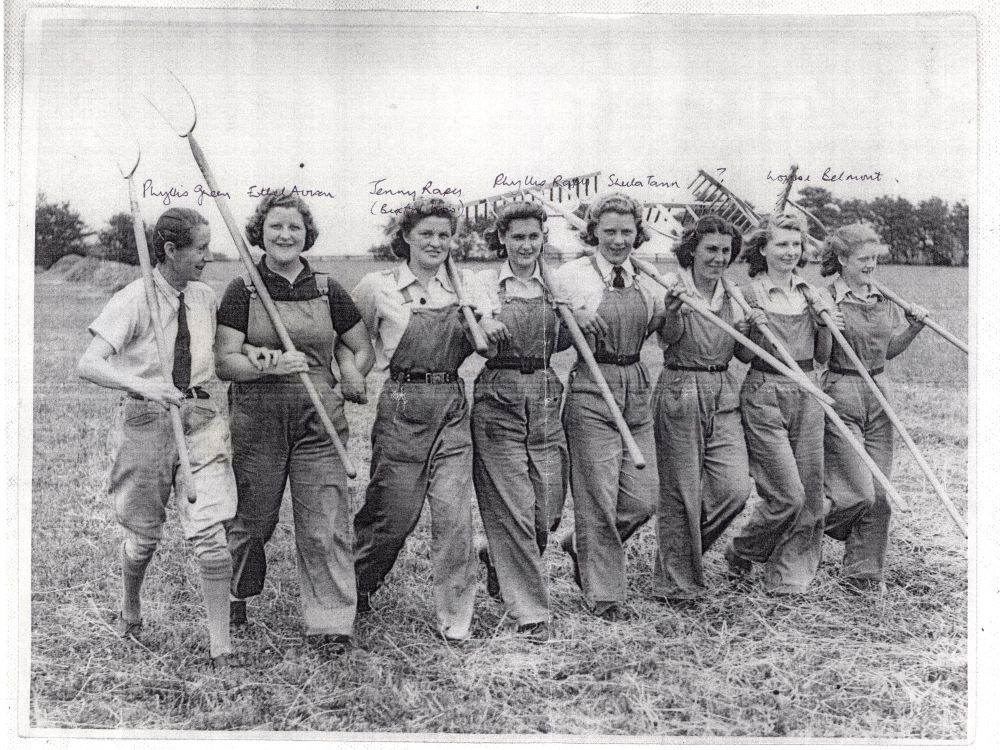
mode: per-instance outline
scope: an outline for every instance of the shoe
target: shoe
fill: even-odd
[[[121,639],[132,638],[137,638],[141,631],[143,624],[142,620],[136,621],[130,621],[126,619],[121,611],[115,619],[114,626],[115,631]]]
[[[487,574],[486,587],[487,592],[490,597],[497,601],[502,601],[499,583],[496,570],[491,559],[488,548],[485,547],[479,550],[478,556],[481,563],[485,566]]]
[[[306,635],[304,640],[307,647],[318,652],[327,657],[343,655],[353,647],[353,642],[351,636],[344,634],[317,634],[315,635]]]
[[[739,579],[745,578],[751,574],[753,562],[739,555],[735,550],[731,543],[725,548],[724,557],[727,564],[730,576]]]
[[[246,600],[230,600],[230,609],[229,620],[230,626],[237,627],[248,627]]]
[[[529,623],[517,626],[517,634],[534,643],[546,643],[549,639],[549,631],[548,622],[541,622]]]
[[[607,622],[613,623],[622,621],[626,619],[625,613],[621,609],[616,603],[611,603],[602,609],[594,612],[597,617]]]
[[[562,549],[570,558],[572,562],[574,582],[581,591],[583,590],[582,576],[580,570],[578,556],[573,545],[573,535],[569,535],[563,538],[560,545]]]
[[[220,671],[237,668],[244,668],[250,665],[246,654],[242,652],[230,652],[213,657],[210,657],[210,665],[213,671]]]
[[[371,604],[371,593],[358,591],[357,594],[356,613],[359,615],[368,614],[373,611]]]

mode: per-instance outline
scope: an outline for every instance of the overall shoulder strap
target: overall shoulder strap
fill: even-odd
[[[321,272],[314,272],[314,276],[319,294],[323,297],[329,296],[329,274]]]

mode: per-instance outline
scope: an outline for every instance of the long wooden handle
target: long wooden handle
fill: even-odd
[[[851,432],[846,424],[832,406],[825,402],[818,401],[825,413],[882,487],[899,511],[909,512],[910,508],[872,458]],[[799,369],[795,359],[768,325],[766,324],[757,327],[791,369]],[[744,297],[740,288],[726,279],[722,280],[727,292],[748,315],[751,311],[751,307]]]
[[[165,382],[172,383],[172,373],[168,361],[167,350],[152,273],[152,266],[146,237],[133,179],[131,174],[127,179],[133,228],[147,305],[150,314],[162,377]],[[179,407],[170,403],[169,412],[173,435],[178,454],[181,483],[179,495],[182,491],[190,504],[196,502],[197,497]]]
[[[470,300],[468,298],[459,272],[450,253],[445,260],[446,271],[454,289],[466,322],[473,339],[475,350],[482,356],[488,356],[489,345],[484,332],[475,317]]]
[[[803,374],[799,371],[791,369],[746,336],[741,333],[710,310],[706,304],[686,292],[682,292],[678,295],[681,300],[709,322],[724,331],[780,373],[788,377],[797,385],[824,403],[831,404],[835,402]],[[652,264],[632,256],[630,260],[635,268],[648,276],[665,289],[672,290],[672,286],[666,282]]]
[[[840,330],[836,328],[828,310],[820,306],[819,314],[837,342],[851,361],[858,373],[876,398],[904,441],[919,466],[934,489],[936,494],[955,523],[964,536],[968,537],[967,527],[943,486],[933,472],[892,407],[868,371],[865,365],[854,351]],[[816,309],[819,305],[818,297],[815,289],[808,285],[806,293],[809,303]]]
[[[580,358],[584,361],[592,378],[597,385],[602,397],[606,403],[632,462],[639,469],[643,469],[647,464],[627,424],[604,376],[569,306],[564,303],[558,303],[557,308],[563,322],[570,334],[572,342]],[[545,285],[554,296],[557,288],[549,270],[539,256],[537,263]]]
[[[926,326],[937,333],[948,341],[967,354],[969,353],[968,344],[961,340],[956,336],[948,331],[930,317],[930,316],[926,316],[922,322]],[[881,292],[886,298],[901,308],[909,315],[913,315],[912,304],[902,298],[896,293],[882,285],[872,282],[873,287]]]
[[[186,137],[195,160],[211,190],[217,206],[237,248],[242,262],[258,295],[266,310],[286,352],[295,352],[296,348],[290,337],[277,309],[254,263],[242,234],[236,223],[224,194],[222,194],[208,164],[206,157],[193,135],[189,133]],[[343,445],[316,389],[307,372],[301,372],[299,376],[348,476],[354,478],[358,474]]]

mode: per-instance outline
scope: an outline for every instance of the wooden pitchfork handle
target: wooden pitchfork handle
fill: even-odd
[[[569,305],[565,303],[556,303],[559,314],[570,335],[573,344],[580,358],[584,361],[592,378],[597,385],[602,397],[607,405],[627,451],[633,464],[639,469],[646,467],[646,461],[627,424],[604,376],[577,322]],[[545,285],[555,297],[557,288],[549,270],[539,255],[536,262]]]
[[[705,303],[685,292],[680,292],[677,296],[693,310],[714,325],[724,331],[780,373],[790,378],[797,386],[806,391],[823,403],[831,404],[835,402],[803,374],[799,371],[791,369],[739,331],[711,311]],[[648,276],[665,289],[674,291],[673,287],[665,281],[653,265],[633,256],[631,262],[635,268]]]
[[[838,413],[826,402],[818,401],[826,415],[835,426],[882,487],[897,509],[904,512],[909,512],[910,508],[872,458],[855,437]],[[766,323],[757,327],[791,369],[799,370],[795,359]],[[738,286],[724,277],[722,282],[727,293],[748,315],[752,309]]]
[[[445,260],[446,271],[458,298],[458,302],[474,342],[475,351],[484,357],[488,355],[489,345],[484,332],[476,319],[472,309],[472,304],[468,298],[458,270],[455,265],[450,251]]]
[[[815,288],[807,284],[804,288],[807,299],[830,330],[834,338],[851,361],[858,374],[864,381],[898,431],[904,442],[935,491],[938,497],[964,537],[968,537],[967,527],[944,487],[934,474],[894,410],[860,359],[842,333],[835,325],[829,311],[821,304]]]
[[[968,355],[968,345],[953,334],[948,331],[935,321],[929,315],[921,322],[926,326],[937,333]],[[907,315],[913,316],[913,308],[912,304],[881,284],[871,282],[873,287],[884,295],[889,300],[904,310]]]
[[[133,177],[141,159],[141,150],[132,169],[127,175],[121,170],[128,186],[131,217],[147,305],[150,315],[162,378],[165,382],[172,383],[172,375],[168,362],[167,350],[152,273],[152,266],[143,222],[136,194]],[[181,486],[178,490],[178,495],[184,494],[189,503],[195,503],[197,498],[195,485],[188,452],[179,407],[170,403],[168,407],[174,440],[178,455],[180,482]]]

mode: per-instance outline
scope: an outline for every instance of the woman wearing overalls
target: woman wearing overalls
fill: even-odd
[[[715,314],[745,334],[749,327],[740,307],[727,294],[721,280],[726,269],[741,252],[741,235],[728,221],[710,214],[685,229],[675,251],[680,268],[673,280],[675,290],[667,294],[664,323],[659,332],[665,363],[654,396],[655,432],[660,493],[656,512],[657,548],[653,572],[653,595],[675,606],[685,607],[706,590],[701,557],[741,512],[752,489],[739,409],[739,378],[728,368],[734,353],[735,340],[682,303],[677,295],[681,291],[704,302]],[[764,322],[763,312],[754,309],[750,316]]]
[[[639,471],[628,455],[614,421],[589,370],[577,362],[570,376],[570,384],[564,410],[564,422],[570,456],[572,493],[574,501],[575,533],[563,540],[563,546],[576,560],[585,597],[595,615],[612,622],[623,618],[621,607],[627,596],[624,543],[651,517],[655,501],[657,480],[648,372],[640,362],[640,351],[648,334],[659,328],[663,314],[663,300],[649,279],[641,278],[628,259],[631,251],[650,238],[641,219],[641,206],[625,194],[615,193],[599,197],[588,209],[582,241],[597,248],[597,253],[568,262],[558,270],[558,282],[573,305],[579,328],[594,341],[594,356],[648,465]]]
[[[266,250],[257,267],[297,350],[293,353],[281,352],[282,344],[260,299],[248,281],[239,278],[230,283],[219,309],[215,365],[220,378],[234,381],[230,391],[234,465],[239,497],[236,517],[229,531],[229,546],[235,560],[230,621],[237,626],[247,623],[245,598],[261,593],[266,567],[263,547],[275,530],[286,481],[290,482],[301,599],[307,644],[334,655],[350,646],[356,606],[347,475],[298,374],[308,372],[344,445],[349,431],[343,410],[343,398],[364,402],[364,376],[375,358],[361,316],[345,289],[325,274],[314,272],[301,254],[313,246],[318,234],[308,207],[299,197],[276,194],[262,198],[245,229],[249,243]],[[331,368],[336,340],[342,391],[337,392]]]
[[[827,239],[824,249],[822,275],[839,274],[821,293],[844,315],[844,335],[880,388],[886,390],[881,377],[886,361],[902,353],[922,329],[926,311],[918,307],[907,323],[901,310],[883,296],[871,283],[881,248],[880,238],[869,226],[854,224],[836,229]],[[831,507],[827,514],[825,531],[828,535],[846,543],[841,573],[847,583],[857,589],[881,588],[891,512],[884,491],[838,431],[828,426],[824,437],[825,459],[825,491]],[[836,401],[834,408],[886,476],[890,475],[893,457],[893,425],[840,346],[835,341],[823,383],[824,390]]]
[[[542,558],[549,533],[560,521],[568,471],[568,455],[560,415],[563,386],[549,364],[552,352],[569,347],[568,335],[560,336],[560,323],[554,306],[555,292],[546,287],[537,262],[545,242],[546,210],[534,202],[512,202],[498,210],[495,230],[486,234],[491,245],[506,261],[497,269],[481,272],[476,279],[492,304],[493,327],[489,327],[490,355],[475,384],[472,428],[474,449],[473,476],[477,498],[503,600],[517,622],[517,632],[538,643],[548,640],[549,607],[547,570]]]
[[[818,401],[758,358],[753,358],[739,396],[751,472],[761,499],[746,524],[724,552],[732,575],[748,575],[754,562],[765,563],[765,590],[777,594],[804,593],[816,574],[820,560],[824,517],[823,472],[823,442],[824,416]],[[814,363],[828,360],[832,338],[806,300],[805,282],[794,270],[805,263],[803,252],[805,229],[798,216],[780,215],[767,217],[748,239],[745,255],[749,263],[750,282],[743,290],[749,304],[765,311],[768,325],[806,374],[813,372]],[[778,357],[768,342],[755,332],[754,341]],[[748,357],[738,346],[737,357]]]
[[[389,371],[378,402],[373,430],[370,478],[364,504],[354,518],[359,611],[370,609],[370,597],[379,589],[420,516],[426,498],[431,510],[431,560],[434,582],[434,600],[438,629],[447,641],[461,641],[469,638],[476,586],[476,571],[472,525],[472,447],[469,412],[464,383],[458,376],[459,365],[474,351],[445,265],[457,222],[455,206],[437,198],[413,201],[404,209],[391,247],[405,261],[393,269],[368,273],[352,293],[374,340],[378,366]],[[463,271],[464,285],[473,296],[477,291],[472,272]],[[487,307],[482,298],[476,295],[477,307]]]

